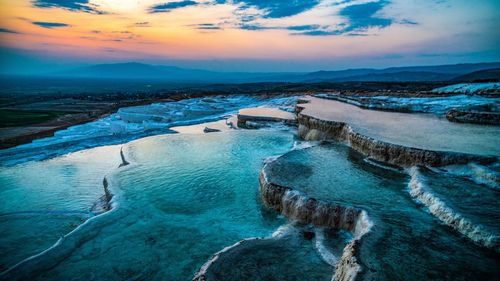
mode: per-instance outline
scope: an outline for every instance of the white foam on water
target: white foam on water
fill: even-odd
[[[298,150],[310,148],[316,146],[320,144],[320,142],[318,141],[295,141],[291,150]]]
[[[327,263],[332,266],[334,266],[338,263],[339,259],[325,246],[324,241],[325,243],[324,229],[320,228],[316,228],[315,231],[315,247],[322,259]]]
[[[306,149],[319,145],[322,142],[318,141],[295,141],[290,151]],[[281,157],[287,154],[289,152],[279,155],[275,155],[267,157],[263,160],[263,164],[266,165],[273,162],[277,160]],[[263,171],[265,170],[264,168]]]
[[[498,252],[500,251],[500,237],[497,235],[489,232],[480,225],[476,225],[446,205],[446,203],[433,193],[431,189],[426,183],[426,179],[420,172],[418,167],[413,167],[408,170],[408,172],[411,178],[408,184],[409,192],[412,197],[427,207],[430,213],[439,219],[445,224],[453,228],[475,242],[485,247],[492,248]]]
[[[362,160],[366,163],[370,165],[372,165],[380,168],[389,170],[399,172],[400,170],[395,167],[392,167],[388,165],[384,165],[384,163],[376,161],[373,160],[367,157],[366,157]]]
[[[299,97],[295,96],[291,96],[293,97],[288,97],[276,98],[271,100],[267,103],[263,105],[259,106],[261,107],[265,107],[278,108],[281,110],[294,113],[293,112],[295,111],[295,106]]]
[[[265,165],[271,163],[275,161],[283,155],[276,155],[267,157],[263,160],[263,164]]]
[[[476,183],[482,185],[495,189],[500,189],[500,174],[486,166],[481,165],[476,163],[470,163],[466,165],[454,165],[444,166],[439,168],[429,167],[428,168],[437,173],[443,173],[443,171],[449,174],[461,177],[469,178]]]
[[[499,189],[500,187],[500,173],[496,172],[485,166],[473,163],[471,163],[468,165],[473,172],[472,178],[478,183],[484,184],[489,187]]]
[[[287,236],[298,231],[296,227],[294,227],[294,223],[292,222],[287,224],[281,225],[272,233],[271,237],[274,238],[280,238],[286,236]]]
[[[354,229],[354,235],[355,239],[359,239],[370,231],[374,224],[373,223],[369,218],[367,212],[363,210],[359,215],[357,221],[356,220],[356,225]]]

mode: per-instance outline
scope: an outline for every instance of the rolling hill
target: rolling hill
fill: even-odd
[[[188,69],[172,66],[154,65],[131,62],[129,63],[103,64],[88,66],[51,74],[60,77],[141,80],[176,82],[221,83],[281,82],[346,82],[350,81],[363,82],[377,81],[382,82],[410,82],[433,81],[471,81],[477,79],[487,79],[491,77],[498,77],[498,69],[500,69],[500,63],[457,64],[453,65],[398,67],[379,69],[362,68],[333,71],[322,71],[307,73],[261,73],[239,72],[219,72],[196,69]]]

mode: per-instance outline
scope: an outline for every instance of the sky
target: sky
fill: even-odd
[[[27,73],[28,74],[100,63],[138,62],[223,71],[284,72],[301,72],[366,67],[382,68],[394,66],[427,65],[500,61],[500,0],[392,0],[370,1],[352,0],[103,0],[0,0],[0,73]]]

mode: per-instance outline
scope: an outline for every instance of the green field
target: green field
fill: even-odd
[[[15,110],[16,109],[0,109],[0,127],[9,127],[31,125],[36,124],[44,122],[49,121],[63,115],[68,114],[68,112],[54,111]]]

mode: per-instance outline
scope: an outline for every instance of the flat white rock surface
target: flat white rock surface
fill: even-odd
[[[390,112],[363,109],[356,106],[337,101],[311,97],[306,97],[311,103],[299,104],[305,109],[300,113],[313,117],[325,120],[344,122],[348,124],[357,132],[375,139],[395,144],[431,150],[450,151],[475,154],[500,156],[500,126],[456,123],[450,122],[446,119],[429,114],[404,113]]]
[[[257,117],[262,117],[277,118],[287,120],[294,120],[296,116],[292,113],[282,110],[275,108],[257,107],[259,108],[246,108],[239,110],[239,114],[241,115]]]

